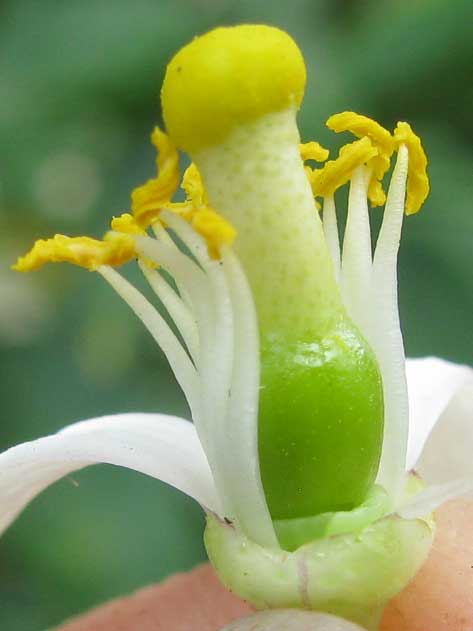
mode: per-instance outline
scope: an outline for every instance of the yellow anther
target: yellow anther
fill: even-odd
[[[373,170],[373,176],[369,187],[368,196],[373,206],[380,206],[385,203],[386,197],[382,187],[379,181],[383,178],[390,166],[390,158],[394,149],[394,140],[391,133],[371,118],[349,111],[345,111],[332,116],[327,120],[326,124],[329,129],[338,133],[348,131],[359,138],[368,137],[372,143],[378,150],[378,154],[371,159],[367,166]]]
[[[187,200],[191,200],[196,208],[200,207],[207,204],[207,197],[201,176],[195,164],[191,163],[184,173],[183,179],[180,187],[185,190]]]
[[[299,146],[300,150],[300,154],[303,161],[312,160],[319,162],[324,162],[328,159],[330,151],[321,146],[318,142],[312,141],[306,143],[301,143]]]
[[[407,189],[406,214],[413,214],[419,211],[421,207],[428,195],[430,189],[429,180],[426,170],[427,168],[427,158],[421,143],[420,139],[413,131],[407,122],[398,122],[394,132],[394,141],[397,149],[401,145],[406,145],[408,152],[408,170]]]
[[[164,118],[168,132],[177,146],[190,153],[219,143],[236,127],[272,112],[281,111],[290,107],[298,108],[302,100],[306,78],[305,64],[299,48],[288,34],[278,28],[262,25],[240,25],[235,27],[217,28],[194,40],[178,52],[168,65],[161,94]]]
[[[386,194],[382,186],[381,182],[374,177],[372,177],[369,184],[368,191],[367,195],[370,202],[373,207],[383,206],[386,201]]]
[[[145,234],[145,230],[138,224],[136,220],[130,213],[124,213],[117,217],[113,217],[111,222],[111,226],[112,230],[120,233],[131,234],[138,234],[142,235]]]
[[[377,147],[380,152],[390,157],[394,149],[394,143],[393,138],[389,131],[372,119],[354,112],[346,111],[331,116],[326,123],[328,128],[337,133],[346,131],[350,132],[359,138],[366,136],[371,140],[373,145]]]
[[[191,220],[191,224],[196,231],[203,236],[207,243],[211,257],[216,258],[220,258],[221,248],[224,245],[231,245],[236,237],[236,230],[229,222],[216,212],[210,208],[203,208],[194,213]]]
[[[311,141],[306,143],[301,143],[299,146],[301,157],[303,161],[311,160],[319,162],[325,162],[329,156],[329,151],[317,142]],[[304,165],[304,169],[310,184],[311,182],[314,169],[308,165]],[[318,211],[322,208],[321,204],[317,201],[314,202]]]
[[[157,166],[158,174],[156,178],[148,180],[145,184],[135,189],[132,193],[132,212],[137,223],[144,228],[151,224],[159,215],[160,209],[168,203],[174,194],[179,183],[179,158],[177,150],[169,137],[156,126],[152,134],[151,139],[158,152],[157,159]]]
[[[136,256],[134,242],[129,235],[113,233],[106,233],[103,241],[98,240],[87,237],[70,237],[59,234],[49,239],[36,241],[32,249],[24,257],[20,257],[12,269],[22,272],[37,270],[47,263],[68,262],[93,271],[102,265],[120,266]]]
[[[231,245],[237,233],[232,225],[214,210],[208,206],[207,196],[201,176],[195,164],[191,163],[184,174],[181,186],[185,191],[187,200],[183,202],[168,203],[164,208],[179,215],[192,225],[195,230],[205,238],[211,258],[219,258],[222,245]]]
[[[326,163],[323,168],[314,170],[310,176],[312,189],[315,196],[321,196],[325,197],[331,195],[341,186],[349,181],[354,170],[359,166],[366,163],[371,159],[378,154],[378,150],[373,146],[368,136],[344,146],[340,151],[338,158]]]

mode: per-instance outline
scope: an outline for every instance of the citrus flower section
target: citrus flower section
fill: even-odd
[[[392,133],[366,116],[351,111],[333,115],[326,123],[332,131],[356,136],[334,158],[316,141],[302,143],[295,119],[304,94],[306,75],[303,57],[294,41],[280,29],[258,25],[216,29],[185,46],[169,63],[161,95],[167,133],[155,128],[151,139],[157,150],[157,174],[132,192],[130,211],[114,217],[103,240],[59,235],[39,242],[14,267],[20,271],[36,270],[46,263],[64,261],[98,272],[134,311],[166,355],[190,406],[193,423],[160,415],[121,415],[79,422],[54,435],[13,448],[0,455],[0,528],[5,529],[32,498],[62,475],[100,461],[137,469],[167,482],[195,498],[208,513],[205,539],[208,555],[226,586],[258,607],[293,607],[323,610],[376,630],[385,603],[413,577],[428,553],[434,533],[433,511],[442,501],[472,488],[473,471],[454,467],[456,478],[427,488],[410,470],[417,465],[429,483],[432,459],[440,444],[434,422],[445,419],[473,380],[471,369],[432,359],[405,362],[397,301],[397,256],[404,215],[418,212],[428,193],[427,160],[420,140],[407,123],[399,122]],[[114,268],[135,259],[154,295],[149,299]],[[337,190],[349,185],[346,230],[340,235],[337,214]],[[173,201],[179,181],[179,150],[189,152],[192,162],[181,178],[185,201]],[[380,232],[372,240],[368,205],[385,207]],[[471,405],[457,414],[464,432]],[[173,327],[154,304],[154,296],[165,307]],[[389,183],[383,183],[394,161]]]

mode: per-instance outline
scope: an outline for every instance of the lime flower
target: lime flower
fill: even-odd
[[[156,128],[151,138],[158,151],[157,176],[132,192],[131,212],[114,218],[103,240],[60,235],[40,241],[14,266],[19,272],[34,270],[49,262],[66,261],[99,273],[134,311],[166,355],[189,404],[194,423],[158,414],[126,414],[77,422],[54,435],[15,447],[0,455],[0,529],[5,529],[31,499],[61,476],[101,461],[132,468],[163,480],[195,498],[207,512],[206,545],[209,556],[224,583],[259,608],[295,607],[322,610],[375,629],[385,603],[407,584],[427,556],[435,530],[432,512],[442,501],[473,488],[473,471],[465,441],[458,441],[458,432],[468,433],[473,370],[437,359],[405,360],[397,306],[397,255],[404,214],[417,213],[428,195],[427,161],[420,141],[407,122],[398,123],[393,133],[363,115],[347,111],[330,117],[326,125],[335,132],[355,135],[334,160],[316,141],[301,144],[295,118],[305,90],[305,65],[299,49],[288,35],[276,28],[249,25],[215,30],[185,46],[169,64],[161,95],[167,133]],[[175,324],[172,328],[148,299],[113,268],[135,259],[149,284]],[[347,224],[341,245],[334,193],[349,183]],[[384,207],[383,222],[372,254],[368,204]],[[186,201],[172,202],[179,180],[179,147],[194,160],[182,178]],[[381,183],[397,153],[387,194]],[[425,488],[413,468],[434,486]],[[438,468],[439,451],[446,466]]]

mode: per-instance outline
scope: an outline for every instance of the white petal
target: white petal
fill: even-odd
[[[361,627],[353,623],[331,615],[293,609],[295,610],[277,610],[260,612],[237,621],[227,627],[222,631],[363,631]]]
[[[471,450],[473,443],[473,423],[472,414],[473,406],[471,394],[465,393],[460,401],[456,396],[469,381],[473,384],[473,369],[467,366],[455,364],[441,359],[430,358],[406,360],[406,370],[409,394],[409,437],[407,463],[408,470],[414,467],[430,482],[442,482],[473,473],[471,462]]]
[[[154,414],[132,413],[86,420],[69,426],[56,434],[13,447],[0,455],[0,533],[4,531],[26,505],[48,486],[67,474],[92,464],[106,463],[130,468],[159,479],[188,494],[205,507],[220,514],[220,505],[206,458],[192,423],[176,417]]]

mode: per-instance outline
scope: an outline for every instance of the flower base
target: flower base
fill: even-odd
[[[293,552],[259,546],[250,540],[232,525],[209,513],[204,539],[209,558],[223,583],[233,592],[259,609],[274,608],[296,608],[318,610],[340,616],[372,630],[377,629],[383,611],[388,601],[403,589],[418,571],[428,555],[434,537],[434,522],[431,518],[407,520],[393,514],[378,520],[355,534],[342,534],[313,541],[298,548]]]

